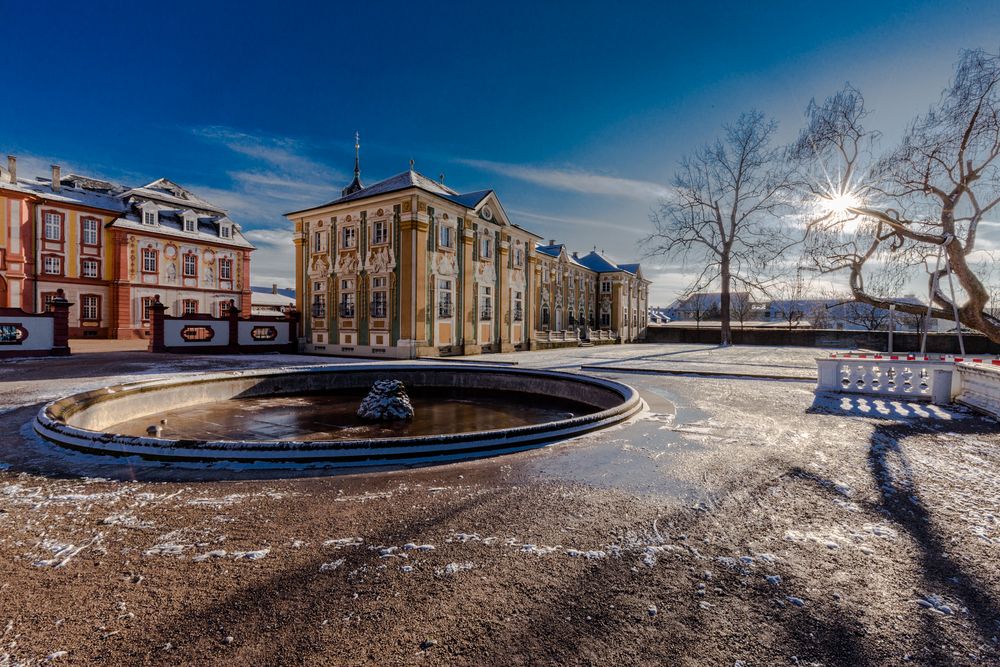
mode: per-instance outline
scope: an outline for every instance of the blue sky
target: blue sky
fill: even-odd
[[[716,136],[721,124],[754,107],[778,119],[783,140],[794,136],[809,98],[826,96],[848,81],[861,88],[874,112],[871,122],[892,142],[907,121],[937,99],[961,47],[1000,47],[1000,4],[981,2],[938,2],[740,3],[454,3],[240,3],[61,3],[0,1],[3,102],[0,106],[0,152],[18,154],[22,172],[42,172],[51,164],[132,184],[165,176],[228,208],[262,250],[254,255],[254,284],[292,281],[291,245],[281,213],[331,199],[350,178],[354,130],[361,131],[363,179],[368,183],[404,171],[412,157],[418,170],[463,191],[494,187],[513,218],[538,233],[584,251],[596,246],[622,261],[642,255],[637,242],[649,228],[648,214],[669,183],[679,157]],[[653,302],[667,304],[688,279],[679,267],[644,260],[654,283]]]

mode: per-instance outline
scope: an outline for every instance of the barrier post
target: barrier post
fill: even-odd
[[[231,352],[235,352],[239,351],[239,321],[240,309],[235,303],[235,299],[230,299],[227,313],[229,322],[229,334],[228,345]]]
[[[151,352],[161,353],[166,351],[164,332],[164,313],[167,308],[160,300],[160,295],[156,294],[153,298],[153,302],[150,306],[150,318],[151,336],[148,349]]]
[[[66,356],[70,355],[68,321],[69,309],[72,304],[65,297],[65,292],[61,288],[57,290],[56,296],[51,302],[52,311],[54,315],[53,330],[53,343],[52,356]]]

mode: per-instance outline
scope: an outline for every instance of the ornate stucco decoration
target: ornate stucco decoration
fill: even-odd
[[[514,269],[511,273],[510,283],[512,287],[524,289],[526,283],[525,274],[522,269]]]
[[[548,286],[543,285],[541,288],[541,300],[543,304],[547,306],[549,303],[549,290]]]
[[[339,255],[333,271],[335,275],[355,274],[358,272],[359,262],[356,254],[351,253],[349,254],[341,254]]]
[[[432,267],[435,274],[442,276],[452,276],[457,275],[458,271],[456,258],[453,253],[447,253],[439,252],[434,259]]]
[[[382,248],[374,249],[370,252],[368,259],[363,268],[373,273],[387,273],[393,270],[395,266],[395,259],[391,248],[383,247]]]
[[[477,283],[495,284],[496,280],[496,271],[492,261],[480,261],[475,274],[475,279]]]

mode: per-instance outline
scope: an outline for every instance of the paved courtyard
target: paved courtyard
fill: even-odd
[[[369,664],[744,664],[986,664],[1000,662],[1000,438],[997,423],[961,410],[813,393],[817,350],[679,345],[628,345],[480,357],[475,359],[591,373],[629,383],[640,391],[649,408],[628,424],[532,452],[435,467],[337,475],[321,470],[268,470],[109,460],[61,451],[37,440],[26,426],[41,403],[60,395],[129,380],[212,370],[346,362],[307,356],[189,357],[100,352],[68,358],[0,363],[0,632],[0,664],[33,664],[49,658],[71,664]]]

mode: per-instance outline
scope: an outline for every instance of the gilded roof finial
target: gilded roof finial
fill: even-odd
[[[415,161],[412,157],[409,161],[409,166],[411,171],[414,169]]]

